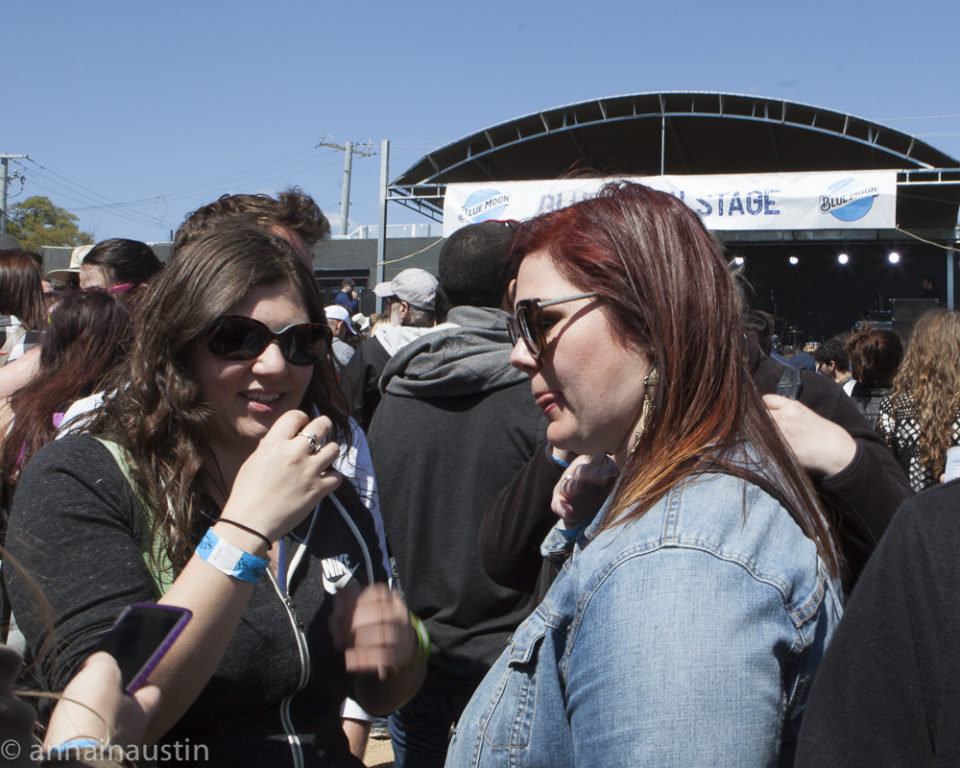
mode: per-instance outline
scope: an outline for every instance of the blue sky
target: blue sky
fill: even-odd
[[[528,0],[472,2],[260,2],[208,0],[149,2],[52,2],[19,0],[0,4],[4,76],[0,153],[27,153],[31,160],[11,162],[10,171],[23,175],[9,185],[10,204],[39,193],[79,215],[81,227],[99,239],[121,237],[165,241],[188,212],[226,192],[272,192],[298,184],[336,221],[341,193],[343,153],[317,144],[391,140],[390,177],[395,178],[427,152],[478,130],[537,110],[612,95],[667,90],[719,90],[799,101],[871,119],[917,136],[960,160],[960,84],[956,32],[960,25],[958,0],[783,3],[680,2]],[[377,223],[379,157],[354,158],[351,224]],[[394,204],[389,211],[390,224],[427,220]]]

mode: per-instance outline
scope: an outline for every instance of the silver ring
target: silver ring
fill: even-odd
[[[300,432],[296,435],[305,437],[308,442],[311,455],[318,452],[321,447],[321,445],[316,435],[312,433]]]

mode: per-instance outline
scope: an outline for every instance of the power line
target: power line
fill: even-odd
[[[73,181],[62,175],[42,165],[32,158],[27,157],[27,160],[35,165],[43,171],[59,179],[63,182],[86,192],[92,201],[96,201],[98,198],[106,204],[117,205],[117,202],[93,190],[78,182]],[[74,194],[83,194],[81,193],[74,190]]]
[[[946,114],[944,115],[910,116],[897,117],[893,118],[881,118],[880,120],[884,122],[902,121],[911,120],[943,119],[953,119],[960,118],[960,114]]]
[[[166,202],[200,196],[210,192],[222,192],[224,187],[272,175],[288,169],[296,168],[302,173],[337,166],[338,162],[321,164],[303,165],[301,161],[276,168],[265,170],[255,174],[245,176],[232,179],[228,178],[221,182],[217,183],[212,182],[205,185],[197,185],[188,191],[159,194],[153,197],[137,199],[118,204],[122,206],[129,206],[153,204],[160,200]],[[109,206],[90,206],[91,209],[108,207]]]
[[[122,207],[124,204],[113,201],[81,184],[74,182],[29,158],[27,158],[45,173],[63,181],[59,182],[46,177],[42,173],[39,177],[54,187],[45,186],[36,180],[36,176],[31,174],[29,182],[46,191],[63,196],[75,202],[93,204],[87,207],[99,209],[110,207]],[[129,211],[124,214],[114,211],[115,215],[137,223],[160,227],[167,228],[166,222],[161,223],[149,216],[135,211]]]
[[[220,178],[177,189],[169,193],[127,201],[116,201],[62,175],[27,157],[41,171],[40,178],[46,174],[62,181],[46,178],[48,187],[36,181],[36,176],[32,173],[30,181],[45,191],[60,195],[81,204],[75,211],[84,211],[98,210],[137,223],[151,226],[166,230],[173,226],[161,216],[154,216],[134,210],[136,206],[155,205],[161,203],[165,206],[171,201],[200,195],[207,191],[222,190],[225,185],[245,182],[294,169],[301,173],[319,170],[337,165],[337,162],[316,164],[309,161],[304,155],[315,153],[316,146],[281,157],[271,162],[257,165]],[[294,162],[278,165],[282,161],[298,157],[303,158]]]
[[[297,162],[278,167],[273,164],[264,164],[240,171],[221,178],[201,183],[145,198],[140,198],[121,202],[112,200],[91,190],[87,191],[96,196],[88,201],[96,204],[92,208],[100,207],[104,208],[112,206],[125,206],[152,203],[159,198],[170,200],[189,196],[215,188],[222,189],[223,185],[258,176],[262,176],[274,172],[288,168],[297,167]],[[59,174],[44,168],[53,174],[76,186],[86,189],[83,185],[73,182]],[[284,160],[302,153],[296,153],[279,159]],[[98,198],[107,202],[99,202]]]
[[[135,212],[131,212],[115,210],[111,212],[114,215],[132,222],[140,224],[153,226],[163,229],[168,229],[169,225],[165,222],[160,221],[150,218],[144,214],[139,214]],[[35,186],[45,191],[69,200],[83,202],[68,191],[49,187],[31,178],[30,183]]]
[[[277,168],[275,164],[297,156],[311,154],[315,151],[316,147],[311,147],[272,161],[235,172],[226,176],[171,191],[162,195],[168,199],[199,191],[205,191],[212,187],[217,187],[238,181],[251,174],[257,176],[284,168],[296,166],[296,162]]]

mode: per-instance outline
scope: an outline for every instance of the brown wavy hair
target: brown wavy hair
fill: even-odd
[[[890,396],[895,405],[898,399],[907,399],[911,403],[919,430],[918,447],[920,461],[938,477],[944,470],[947,449],[952,446],[952,426],[960,409],[960,313],[945,309],[933,309],[923,314],[916,322],[901,365],[894,379]]]
[[[53,414],[64,411],[75,401],[99,391],[104,378],[120,358],[129,339],[130,319],[126,306],[111,295],[102,291],[69,293],[53,313],[41,348],[38,374],[10,397],[10,405],[15,420],[0,449],[0,508],[9,509],[12,493],[22,468],[42,446],[53,439],[57,430],[53,422]]]
[[[116,397],[108,398],[91,427],[91,433],[116,441],[127,450],[133,475],[154,513],[154,538],[160,541],[175,570],[183,568],[193,552],[193,542],[210,522],[204,513],[205,483],[218,484],[227,496],[220,477],[204,472],[204,465],[216,467],[208,444],[210,408],[200,400],[198,379],[193,367],[194,350],[205,341],[218,318],[227,313],[256,286],[284,284],[292,286],[303,302],[311,322],[326,323],[322,302],[310,273],[287,241],[248,224],[228,221],[215,230],[207,231],[180,248],[153,281],[138,306],[132,350],[118,373]],[[346,405],[336,380],[331,354],[314,366],[314,373],[300,408],[309,413],[315,408],[333,421],[337,442],[349,442],[350,432]]]
[[[878,388],[890,388],[903,356],[903,347],[898,335],[893,330],[865,328],[850,334],[845,343],[845,350],[849,358],[852,374],[855,380],[865,387]]]
[[[174,242],[174,251],[178,250],[194,239],[222,225],[228,219],[238,219],[254,222],[267,229],[274,226],[290,229],[311,246],[330,234],[330,223],[311,197],[295,187],[280,193],[276,199],[264,194],[245,194],[223,195],[217,200],[198,209],[190,214],[176,232]]]
[[[807,476],[781,438],[746,365],[746,342],[738,309],[737,292],[720,247],[695,214],[676,197],[638,184],[616,183],[605,185],[598,196],[531,220],[520,228],[514,250],[518,260],[535,251],[548,251],[557,270],[569,283],[597,294],[614,327],[656,362],[660,379],[654,395],[652,414],[625,468],[608,520],[616,524],[640,517],[676,484],[708,468],[731,473],[770,490],[781,500],[804,532],[812,539],[831,573],[840,574],[840,555]],[[725,456],[743,453],[744,443],[750,446],[749,466]]]
[[[42,330],[46,328],[47,313],[42,284],[42,271],[35,255],[23,250],[0,251],[0,315],[15,315],[27,330]]]

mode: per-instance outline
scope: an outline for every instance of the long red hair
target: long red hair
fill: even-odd
[[[674,196],[635,183],[608,183],[596,197],[538,217],[522,225],[513,248],[518,261],[532,252],[547,251],[562,277],[585,291],[597,292],[615,327],[654,360],[659,373],[652,414],[626,466],[608,521],[624,522],[641,516],[673,486],[703,469],[721,469],[759,484],[777,496],[803,530],[813,540],[831,572],[840,573],[840,555],[807,476],[781,438],[746,365],[746,348],[735,287],[720,247],[692,210]],[[748,464],[727,457],[749,445]]]

